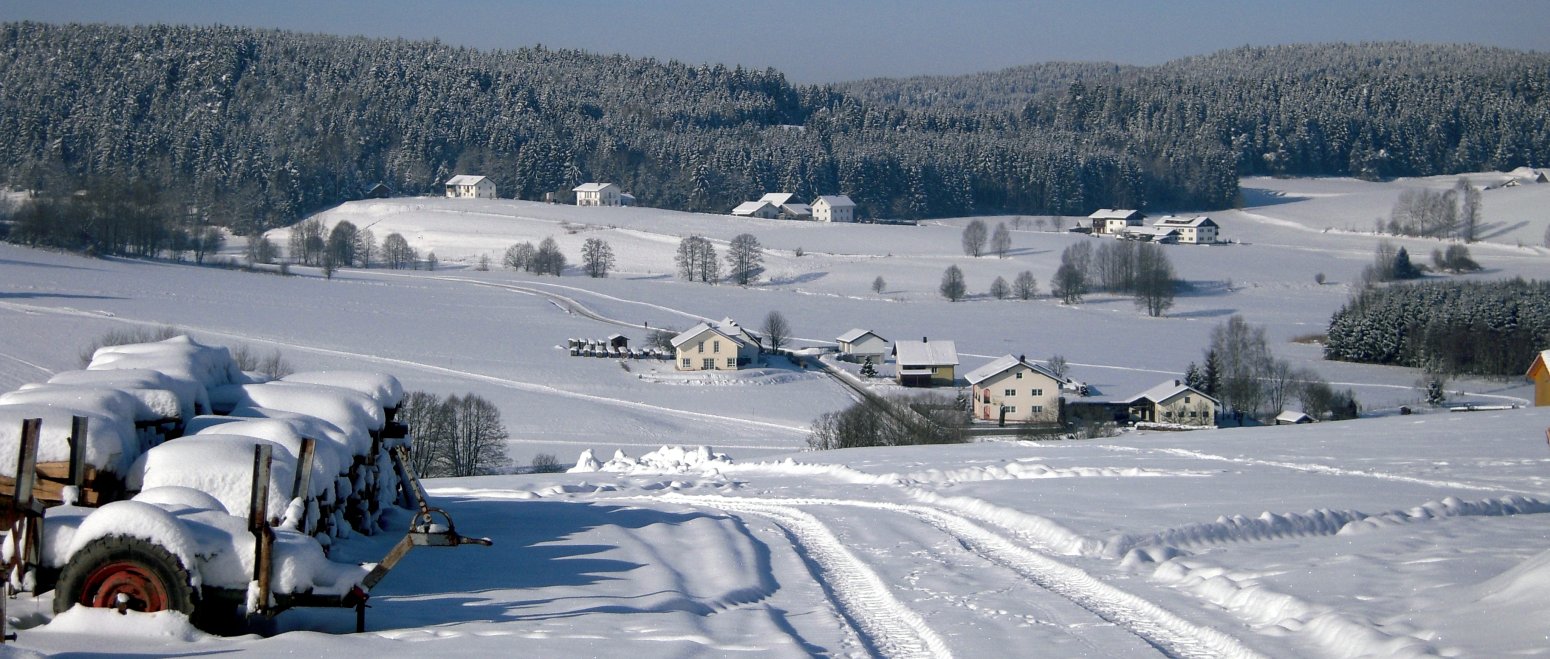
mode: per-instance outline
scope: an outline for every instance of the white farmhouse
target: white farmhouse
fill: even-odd
[[[621,190],[617,185],[610,183],[589,182],[575,187],[573,191],[576,195],[576,206],[621,206]]]
[[[1182,244],[1211,244],[1218,241],[1219,233],[1219,226],[1209,216],[1199,216],[1188,218],[1173,216],[1166,216],[1154,223],[1153,228],[1161,230],[1166,229],[1171,229],[1178,232],[1178,242]]]
[[[847,195],[826,195],[816,198],[811,205],[812,216],[813,220],[821,222],[855,222],[854,214],[855,204]]]
[[[1092,223],[1092,234],[1099,235],[1116,234],[1122,232],[1126,227],[1141,226],[1146,216],[1138,210],[1128,209],[1101,209],[1088,216]]]
[[[485,176],[465,175],[457,175],[448,180],[445,184],[445,195],[449,198],[468,198],[491,199],[497,198],[495,184]]]
[[[777,206],[766,201],[765,200],[745,202],[739,205],[732,210],[731,214],[735,216],[750,217],[755,217],[767,219],[775,219],[781,212]]]
[[[838,337],[839,353],[858,363],[863,362],[869,358],[874,365],[881,365],[889,352],[889,341],[869,330],[857,328],[849,331]]]
[[[1005,421],[1020,423],[1050,423],[1059,421],[1062,385],[1067,382],[1043,366],[1029,362],[1025,358],[1006,355],[968,373],[965,377],[972,386],[973,418],[986,421],[1001,421],[1003,412]]]
[[[779,219],[792,220],[809,221],[813,219],[813,211],[811,206],[807,204],[797,203],[788,203],[780,206]]]
[[[760,340],[739,326],[736,322],[730,319],[724,319],[718,323],[701,323],[675,336],[671,341],[675,354],[675,368],[681,371],[721,370],[737,370],[756,361],[760,348]]]

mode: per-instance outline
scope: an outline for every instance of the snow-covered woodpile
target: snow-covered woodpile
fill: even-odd
[[[657,359],[662,360],[671,359],[673,354],[669,351],[654,347],[631,348],[627,345],[620,345],[619,342],[606,339],[587,339],[569,338],[566,344],[566,349],[571,356],[625,359]]]
[[[246,515],[251,497],[255,445],[270,445],[273,456],[269,508],[274,524],[314,535],[324,544],[354,532],[372,534],[381,528],[381,514],[400,499],[400,477],[386,452],[410,442],[406,427],[391,421],[405,394],[396,378],[381,373],[332,371],[293,374],[274,381],[239,369],[226,347],[204,345],[184,336],[157,342],[99,348],[85,370],[65,372],[0,396],[0,489],[9,495],[16,475],[23,419],[42,419],[37,456],[39,479],[34,495],[46,505],[75,502],[92,507],[155,488],[184,487],[207,493],[231,514]],[[65,487],[74,417],[88,420],[83,447],[87,478],[77,493]],[[310,465],[298,465],[307,439],[314,441]],[[309,478],[296,477],[305,468]]]

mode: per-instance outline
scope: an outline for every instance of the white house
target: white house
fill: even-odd
[[[575,187],[573,191],[576,195],[576,206],[621,206],[621,191],[617,185],[610,183],[589,182]]]
[[[448,180],[445,184],[445,193],[447,198],[469,198],[492,199],[496,197],[496,185],[485,176],[463,175],[457,175]]]
[[[1220,403],[1214,398],[1176,379],[1167,381],[1122,402],[1128,406],[1131,420],[1137,422],[1155,422],[1185,425],[1215,426],[1220,412]]]
[[[731,214],[735,216],[751,217],[755,217],[767,219],[775,219],[781,212],[777,206],[766,201],[761,200],[746,202],[740,204],[732,210]]]
[[[965,377],[972,387],[972,408],[974,418],[987,421],[1000,421],[1004,412],[1004,421],[1021,423],[1058,421],[1060,417],[1060,394],[1065,380],[1043,366],[1029,362],[1025,358],[1006,355],[968,373]]]
[[[955,368],[959,362],[954,341],[930,341],[924,336],[920,342],[909,342],[895,343],[892,353],[896,362],[896,379],[902,386],[951,386],[955,380]]]
[[[871,331],[859,328],[855,328],[845,333],[837,338],[840,354],[860,363],[870,358],[874,365],[881,365],[889,352],[889,341]]]
[[[1146,216],[1138,210],[1128,209],[1100,209],[1089,216],[1092,223],[1092,233],[1096,235],[1101,234],[1115,234],[1121,232],[1127,227],[1142,225]]]
[[[760,341],[729,318],[716,323],[700,323],[674,337],[670,342],[675,351],[675,368],[681,371],[719,370],[737,370],[756,361],[760,348]]]
[[[1172,229],[1178,231],[1178,242],[1184,244],[1211,244],[1218,241],[1219,233],[1219,227],[1209,216],[1197,216],[1190,218],[1171,216],[1166,216],[1153,223],[1153,229]]]
[[[815,221],[824,222],[855,222],[854,214],[855,204],[847,195],[826,195],[816,198],[811,205],[812,216]]]

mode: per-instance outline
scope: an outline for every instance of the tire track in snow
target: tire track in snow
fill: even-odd
[[[559,396],[696,420],[762,428],[806,435],[809,429],[805,427],[684,410],[620,399],[569,391],[552,386],[497,377],[409,360],[327,348],[181,324],[182,329],[206,335],[283,347],[308,352],[400,367],[483,382],[524,392]],[[37,313],[103,319],[101,314],[65,307],[47,307],[0,302],[0,307]],[[112,316],[110,320],[138,326],[161,327],[166,323],[139,320]]]
[[[730,512],[758,515],[769,518],[784,529],[812,565],[834,600],[834,604],[851,623],[869,651],[886,657],[929,657],[950,658],[952,654],[940,636],[916,613],[896,598],[880,577],[859,559],[821,522],[811,515],[778,501],[715,496],[689,496],[674,493],[658,497],[634,497],[640,499],[714,508]]]
[[[767,509],[797,513],[796,506],[845,506],[887,511],[911,516],[939,530],[984,559],[1013,571],[1033,583],[1140,637],[1166,655],[1174,657],[1256,657],[1261,656],[1232,636],[1188,621],[1150,601],[1107,584],[1082,570],[1020,545],[967,519],[927,506],[833,499],[772,499],[672,494],[658,498],[674,502],[733,511],[768,515]],[[829,539],[834,537],[823,528]]]

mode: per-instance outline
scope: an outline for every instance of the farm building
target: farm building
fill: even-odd
[[[1120,233],[1127,227],[1135,227],[1142,226],[1146,216],[1138,210],[1128,209],[1101,209],[1088,216],[1091,221],[1092,233],[1096,235],[1107,235]]]
[[[968,373],[965,377],[972,387],[972,408],[974,417],[978,420],[1023,423],[1059,421],[1060,413],[1060,393],[1064,380],[1043,366],[1028,362],[1025,358],[1006,355]]]
[[[484,176],[466,175],[457,175],[448,180],[445,184],[445,193],[447,198],[467,198],[490,199],[496,198],[496,188],[494,183]]]
[[[675,354],[675,368],[681,371],[717,370],[737,370],[754,362],[757,358],[761,345],[759,339],[730,319],[724,319],[718,323],[701,323],[675,336],[671,341]]]
[[[731,211],[732,216],[753,217],[768,219],[775,219],[781,212],[779,207],[766,201],[751,201],[740,204]]]
[[[1152,422],[1207,426],[1215,425],[1220,409],[1220,403],[1214,398],[1175,379],[1160,384],[1124,402],[1129,407],[1131,422]]]
[[[1534,383],[1534,406],[1550,406],[1550,349],[1539,353],[1535,358],[1527,372],[1526,377]]]
[[[896,376],[898,383],[904,386],[926,387],[935,386],[951,386],[955,381],[955,368],[959,362],[954,342],[945,340],[930,341],[924,336],[920,342],[895,343],[892,353],[896,362]]]
[[[1274,420],[1274,425],[1297,425],[1313,423],[1314,419],[1304,412],[1292,410],[1286,410],[1278,414]]]

